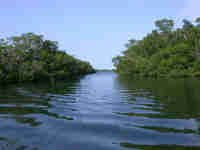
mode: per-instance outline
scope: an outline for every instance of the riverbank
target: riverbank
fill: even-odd
[[[91,66],[89,62],[83,61],[72,56],[68,54],[64,51],[59,49],[58,42],[55,41],[45,40],[42,35],[37,35],[32,33],[22,34],[23,35],[11,37],[7,39],[1,39],[0,42],[0,82],[5,84],[9,83],[22,82],[32,81],[49,80],[51,81],[56,80],[60,80],[79,77],[80,76],[95,72],[95,69]]]
[[[154,23],[157,29],[153,31],[141,40],[129,40],[129,42],[126,46],[126,50],[119,56],[113,58],[113,62],[116,68],[116,72],[121,76],[128,76],[134,78],[175,78],[196,77],[200,77],[200,18],[197,18],[194,24],[187,20],[183,20],[183,26],[179,28],[174,29],[174,21],[166,19],[159,20]]]

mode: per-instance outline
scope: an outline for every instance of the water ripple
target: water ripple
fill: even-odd
[[[66,81],[58,82],[54,88],[49,83],[33,84],[24,84],[9,86],[0,90],[0,119],[1,123],[0,128],[1,133],[0,142],[0,149],[11,149],[38,150],[46,149],[51,150],[58,149],[62,150],[66,149],[103,150],[120,150],[125,149],[148,150],[166,150],[170,149],[183,150],[200,150],[200,105],[199,96],[200,82],[193,79],[183,80],[131,80],[118,78],[115,73],[106,72],[89,75],[74,81]]]

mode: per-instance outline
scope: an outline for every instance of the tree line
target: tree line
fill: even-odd
[[[58,42],[44,39],[43,35],[39,35],[32,33],[27,33],[19,36],[14,36],[7,38],[0,39],[0,83],[20,82],[27,81],[47,80],[51,78],[58,79],[66,79],[83,75],[95,72],[92,66],[88,62],[80,60],[68,54],[64,51],[60,50],[58,46]]]
[[[170,19],[162,19],[155,22],[156,29],[149,34],[145,36],[142,40],[138,40],[132,39],[125,45],[126,49],[122,53],[122,55],[114,57],[113,60],[114,66],[116,67],[116,71],[119,75],[133,77],[137,78],[144,77],[156,78],[161,77],[200,77],[200,18],[197,18],[194,23],[186,19],[183,20],[183,24],[181,27],[177,28],[174,27],[174,21]]]

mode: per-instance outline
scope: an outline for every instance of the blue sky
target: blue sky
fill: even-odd
[[[120,53],[124,49],[124,45],[130,38],[141,39],[154,28],[154,21],[158,19],[165,18],[173,19],[178,22],[184,18],[193,19],[196,17],[200,16],[199,6],[200,2],[199,0],[134,0],[103,0],[99,1],[89,0],[61,0],[55,1],[51,0],[6,0],[1,2],[0,7],[0,37],[6,37],[28,32],[32,32],[44,35],[46,39],[54,40],[58,41],[61,48],[71,54],[83,60],[89,61],[96,68],[112,68],[112,58]]]

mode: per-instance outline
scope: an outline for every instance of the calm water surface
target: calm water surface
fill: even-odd
[[[137,80],[119,79],[115,73],[109,72],[103,72],[85,76],[79,80],[68,82],[65,81],[57,83],[56,87],[51,87],[48,83],[27,84],[4,87],[0,87],[0,150],[124,150],[128,149],[139,150],[200,150],[200,81],[192,79],[178,80]]]

